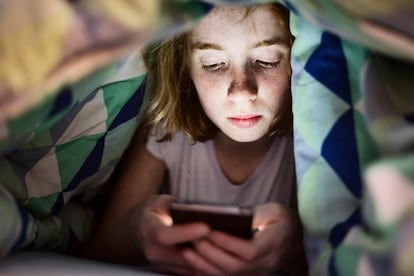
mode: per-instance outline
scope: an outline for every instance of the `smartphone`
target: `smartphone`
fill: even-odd
[[[230,205],[222,205],[194,202],[171,202],[170,213],[174,224],[180,224],[192,222],[203,222],[208,224],[213,229],[218,230],[245,239],[251,239],[253,236],[252,226],[253,214],[253,209],[248,207],[242,207]]]

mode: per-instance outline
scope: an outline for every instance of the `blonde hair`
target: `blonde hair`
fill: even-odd
[[[147,132],[155,125],[156,130],[163,129],[165,132],[160,141],[170,140],[177,131],[181,131],[190,136],[193,140],[202,142],[214,138],[219,130],[211,120],[206,115],[201,105],[191,77],[190,66],[191,48],[190,41],[191,31],[166,40],[154,47],[150,47],[144,56],[148,70],[147,93],[152,93],[150,101],[146,109],[143,122]],[[275,117],[269,130],[269,136],[275,135],[280,136],[292,134],[292,124],[291,97],[290,93],[286,93],[282,100],[281,109]],[[268,7],[279,20],[281,20],[281,25],[285,27],[288,34],[290,34],[289,25],[289,13],[287,9],[278,4],[261,5]],[[256,6],[246,7],[246,18],[256,7]],[[290,35],[289,47],[293,42],[293,36]],[[288,71],[290,75],[291,70],[289,65]]]

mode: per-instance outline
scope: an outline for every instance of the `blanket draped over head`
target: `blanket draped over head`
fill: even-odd
[[[283,0],[277,1],[183,0],[77,0],[2,0],[0,7],[0,256],[6,256],[16,250],[27,248],[65,251],[72,244],[87,239],[94,221],[91,200],[109,177],[129,143],[140,119],[140,112],[149,92],[145,88],[145,69],[139,52],[146,44],[189,29],[215,5],[235,5],[279,2],[291,11],[291,30],[295,38],[291,57],[295,152],[299,210],[304,227],[307,252],[312,275],[414,275],[414,133],[414,19],[414,3],[410,0]]]

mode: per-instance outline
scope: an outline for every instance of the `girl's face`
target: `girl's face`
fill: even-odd
[[[289,44],[289,36],[282,22],[268,8],[258,7],[246,16],[244,7],[220,7],[214,9],[193,29],[191,37],[191,75],[201,103],[207,115],[223,133],[232,139],[239,142],[251,142],[259,139],[268,133],[271,123],[281,106],[282,98],[286,93],[290,93],[289,58],[290,49]]]

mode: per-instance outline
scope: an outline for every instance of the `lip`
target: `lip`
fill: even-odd
[[[228,117],[229,122],[233,125],[239,128],[250,128],[256,125],[260,120],[262,116],[258,115],[250,116],[252,115],[248,116],[240,116]]]

